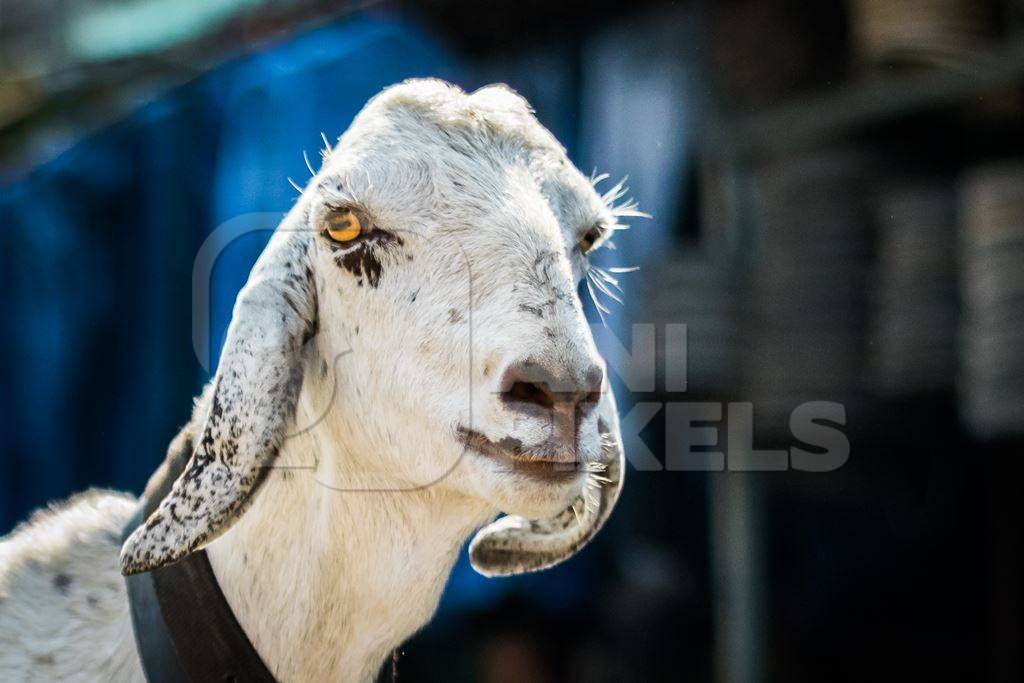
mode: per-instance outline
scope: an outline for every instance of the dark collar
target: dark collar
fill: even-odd
[[[147,679],[151,683],[195,683],[200,681],[274,683],[275,679],[260,657],[237,620],[220,589],[205,551],[200,550],[174,563],[153,571],[126,577],[126,582],[134,633]],[[143,505],[128,526],[126,536],[145,520],[148,506]]]
[[[152,571],[125,577],[134,633],[144,672],[149,683],[203,683],[207,681],[222,683],[274,683],[275,679],[262,660],[237,620],[220,588],[205,550],[199,550],[176,562]],[[183,469],[190,446],[187,442],[183,452],[169,458],[150,483],[138,510],[123,531],[122,542],[155,510]],[[396,678],[397,649],[383,667],[376,680],[381,683]]]

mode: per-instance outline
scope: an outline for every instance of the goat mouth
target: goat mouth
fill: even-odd
[[[524,446],[520,440],[508,436],[498,441],[493,441],[479,432],[460,426],[457,431],[461,442],[469,450],[477,454],[505,465],[509,471],[550,482],[566,482],[574,479],[586,470],[578,457],[575,445],[570,449],[558,449],[550,445],[539,448],[529,448]]]

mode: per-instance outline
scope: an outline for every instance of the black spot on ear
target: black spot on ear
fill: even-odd
[[[168,513],[173,522],[177,525],[184,526],[185,523],[179,515],[177,509],[177,503],[173,503],[168,506]],[[201,502],[201,498],[197,496],[194,500]],[[237,444],[235,444],[234,452],[237,452]]]
[[[212,418],[220,419],[223,415],[223,407],[216,392],[214,392],[211,405],[210,413]]]
[[[53,586],[63,595],[67,595],[72,581],[71,577],[64,573],[57,573],[53,579]]]

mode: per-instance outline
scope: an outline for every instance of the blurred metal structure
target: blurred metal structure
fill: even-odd
[[[770,300],[770,320],[777,321],[778,306],[795,306],[791,326],[806,320],[807,306],[792,299],[820,295],[823,291],[864,292],[872,250],[868,245],[868,207],[837,204],[818,212],[816,200],[838,166],[828,162],[807,173],[805,186],[785,199],[778,191],[793,157],[821,151],[879,126],[971,103],[985,94],[1024,82],[1024,36],[1016,35],[1000,43],[979,39],[957,54],[956,67],[878,74],[776,101],[768,106],[737,113],[721,88],[714,89],[704,121],[706,129],[702,154],[703,182],[717,189],[715,212],[704,216],[703,233],[728,235],[726,254],[735,268],[735,281],[755,284],[754,293],[782,274],[807,267],[822,268],[817,282],[786,282]],[[709,474],[711,560],[715,606],[715,671],[720,682],[745,683],[770,679],[766,653],[768,613],[765,567],[766,500],[773,487],[770,473],[727,472]],[[886,353],[899,352],[895,318],[912,311],[932,317],[916,323],[901,316],[900,323],[940,337],[934,357],[921,358],[912,383],[889,377],[890,386],[949,389],[949,368],[954,361],[955,293],[949,289],[956,277],[952,237],[953,205],[951,191],[911,188],[887,195],[880,210],[890,222],[883,237],[885,281],[891,291],[918,296],[918,300],[888,301],[883,310],[891,344]],[[792,326],[782,331],[789,354],[751,364],[756,374],[765,368],[779,368],[753,399],[756,410],[778,393],[781,384],[800,373],[809,353],[820,347],[825,365],[811,375],[837,381],[837,385],[855,386],[864,371],[855,346],[848,350],[852,363],[838,376],[833,373],[836,348],[829,340],[856,340],[864,323],[864,302],[854,303],[860,314],[844,305],[821,308],[854,328],[827,338],[813,336],[805,353],[792,346]],[[994,213],[1000,213],[1001,225],[1024,225],[1024,217],[1009,205],[1019,201],[1022,176],[1009,183],[1006,167],[989,173],[991,192],[994,172],[1015,188],[1016,200],[1003,193],[1002,211],[979,197],[986,181],[977,179],[969,189],[968,210],[982,204],[990,208],[985,218],[976,211],[968,220],[977,233]],[[982,266],[978,252],[969,250],[976,262],[967,286],[981,287],[983,277],[1002,291],[1021,282],[1024,269],[1015,259],[1020,247],[1016,246]],[[834,233],[814,234],[838,218],[848,221],[859,245],[836,245]],[[834,195],[850,197],[858,178],[836,179]],[[774,263],[770,250],[781,241],[799,250]],[[811,231],[786,242],[784,233],[803,226]],[[746,337],[745,349],[764,340],[759,331]],[[841,255],[842,262],[823,262],[816,254]],[[740,304],[740,315],[756,314],[747,299]],[[832,286],[847,273],[852,279],[837,290]],[[1024,425],[1020,417],[1006,415],[1007,424]],[[776,188],[766,193],[755,190],[766,181]],[[780,204],[778,212],[764,202],[765,197]],[[975,334],[973,348],[979,351],[982,340]],[[730,387],[721,386],[724,396],[735,395]],[[924,348],[906,349],[912,355],[926,352]],[[1003,655],[1005,670],[1016,670]],[[687,309],[677,307],[674,313],[685,316]],[[827,249],[815,253],[815,243]]]
[[[857,56],[868,66],[883,65],[928,65],[953,68],[977,51],[991,45],[994,39],[994,12],[991,4],[974,0],[850,0],[849,4],[856,41]]]
[[[994,438],[1024,434],[1024,278],[1024,162],[1003,162],[975,169],[964,179],[962,193],[961,263],[965,312],[961,328],[964,359],[960,378],[964,404],[963,413],[968,424],[983,437]]]
[[[709,520],[711,544],[713,615],[715,626],[714,670],[717,681],[732,683],[755,683],[766,680],[767,660],[765,629],[766,605],[763,517],[765,510],[762,474],[751,472],[722,472],[709,474]]]
[[[990,48],[973,54],[955,71],[929,70],[893,75],[881,74],[865,80],[840,83],[829,90],[798,95],[781,103],[776,103],[754,112],[740,114],[725,112],[707,119],[708,148],[717,157],[738,157],[751,160],[815,148],[824,143],[841,139],[878,125],[967,103],[999,89],[1012,87],[1024,78],[1024,37],[1016,36]]]
[[[957,291],[955,195],[950,183],[916,179],[888,182],[874,205],[874,221],[877,232],[877,250],[871,285],[871,301],[868,337],[875,342],[867,349],[868,382],[872,388],[887,396],[913,395],[949,390],[954,382],[949,369],[956,366]]]

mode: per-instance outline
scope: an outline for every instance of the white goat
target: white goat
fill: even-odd
[[[245,632],[278,681],[370,680],[392,650],[430,619],[463,540],[502,511],[509,515],[483,527],[470,545],[471,562],[483,575],[506,575],[548,567],[573,555],[605,522],[619,494],[623,467],[616,411],[576,288],[591,272],[587,257],[633,209],[600,196],[518,95],[501,85],[467,94],[439,80],[417,80],[390,87],[367,104],[284,218],[240,293],[216,376],[196,403],[192,419],[171,445],[167,459],[188,463],[154,513],[121,546],[120,535],[140,500],[114,492],[92,491],[38,514],[0,542],[0,680],[143,680],[122,575],[152,570],[205,547],[219,584]]]

